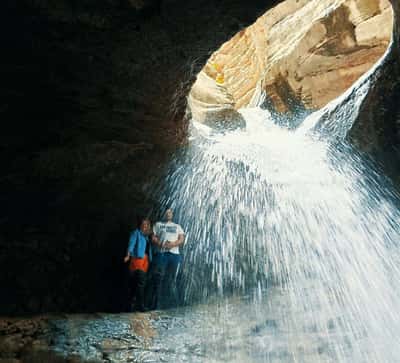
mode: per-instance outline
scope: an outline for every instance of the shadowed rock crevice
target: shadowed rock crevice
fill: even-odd
[[[400,96],[400,89],[398,80],[400,76],[400,56],[399,47],[400,41],[399,22],[400,6],[397,1],[391,1],[394,12],[394,23],[392,41],[390,51],[380,67],[375,73],[373,78],[372,85],[360,108],[358,117],[349,133],[349,140],[360,149],[373,156],[385,171],[394,181],[396,186],[400,185],[400,124],[399,120],[400,110],[398,100]]]

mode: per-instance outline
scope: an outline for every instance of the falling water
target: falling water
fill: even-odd
[[[307,119],[298,129],[292,130],[278,126],[269,112],[258,108],[241,110],[247,128],[220,134],[194,121],[190,148],[176,159],[167,179],[167,189],[163,191],[163,203],[175,208],[177,221],[183,225],[187,233],[182,273],[183,301],[188,302],[235,295],[251,297],[241,310],[215,318],[222,330],[227,321],[245,336],[243,322],[251,315],[249,311],[258,311],[256,320],[265,328],[266,321],[281,329],[286,358],[271,358],[269,346],[279,334],[264,336],[263,348],[253,342],[255,348],[265,352],[257,358],[235,358],[231,361],[384,362],[400,362],[400,339],[399,200],[390,183],[361,155],[345,142],[344,138],[357,114],[358,107],[367,90],[368,82],[361,82],[348,94],[347,102],[339,101]],[[305,358],[304,344],[316,345],[324,341],[329,352],[322,350]],[[328,108],[341,111],[327,113]]]
[[[392,363],[400,362],[400,227],[400,200],[389,180],[363,155],[346,142],[346,135],[357,116],[359,107],[371,84],[376,67],[341,97],[317,112],[310,115],[297,127],[285,127],[266,110],[255,108],[241,110],[247,128],[221,133],[193,121],[190,144],[171,164],[159,193],[162,207],[171,206],[175,211],[175,219],[187,231],[179,283],[183,305],[177,309],[140,315],[99,315],[95,317],[76,316],[53,320],[49,340],[57,353],[67,356],[76,353],[89,360],[117,362],[133,362],[282,363],[363,362]]]

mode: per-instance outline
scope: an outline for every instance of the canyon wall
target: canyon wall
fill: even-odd
[[[223,119],[229,110],[254,105],[261,101],[260,95],[265,94],[270,107],[281,113],[290,112],[296,107],[313,110],[321,108],[344,92],[382,56],[390,42],[393,23],[392,8],[388,0],[333,0],[303,1],[287,0],[268,11],[252,25],[238,33],[211,56],[194,85],[189,98],[191,108],[194,118],[203,122],[211,110],[215,112],[220,106]],[[230,102],[219,103],[222,94]],[[210,86],[213,79],[216,86]]]

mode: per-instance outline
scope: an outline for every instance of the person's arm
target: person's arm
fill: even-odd
[[[177,247],[183,245],[184,241],[184,234],[179,234],[178,237],[179,238],[175,241],[169,242],[169,246],[170,248]]]
[[[129,243],[126,256],[124,257],[124,261],[125,263],[129,261],[130,258],[135,247],[135,246],[137,239],[137,231],[135,230],[136,231],[132,232],[129,242]]]
[[[162,244],[159,238],[156,234],[153,234],[151,238],[151,240],[152,244],[160,248],[161,248]]]
[[[160,240],[159,235],[158,237],[159,231],[159,225],[157,222],[153,230],[153,234],[151,238],[151,240],[152,244],[159,248],[163,247],[162,246],[162,242]]]

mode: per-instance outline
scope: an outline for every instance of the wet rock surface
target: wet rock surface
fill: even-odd
[[[0,321],[0,362],[5,363],[38,362],[66,362],[66,360],[50,351],[47,341],[42,337],[49,331],[48,322],[48,318],[42,317],[34,317],[23,319],[1,318]],[[73,362],[73,356],[68,361]],[[81,361],[77,358],[76,362]]]
[[[91,315],[58,315],[20,319],[6,318],[0,318],[0,363],[23,362],[31,363],[48,362],[67,362],[71,363],[88,362],[106,362],[113,361],[124,362],[131,361],[128,354],[135,349],[146,350],[146,343],[153,337],[155,333],[150,322],[156,316],[152,314],[123,314],[116,316],[95,314]]]
[[[212,362],[216,363],[231,362],[294,362],[299,361],[310,362],[353,361],[359,362],[358,347],[363,346],[363,353],[367,357],[370,348],[365,336],[353,347],[350,338],[351,334],[343,323],[343,312],[336,316],[331,310],[328,317],[323,314],[324,308],[313,304],[307,311],[293,307],[285,290],[275,289],[263,297],[235,297],[210,301],[206,304],[191,307],[145,313],[123,314],[93,314],[57,315],[18,320],[1,318],[0,337],[0,362],[30,362],[34,363],[45,362],[93,363],[106,362]],[[287,314],[294,308],[294,315]]]

